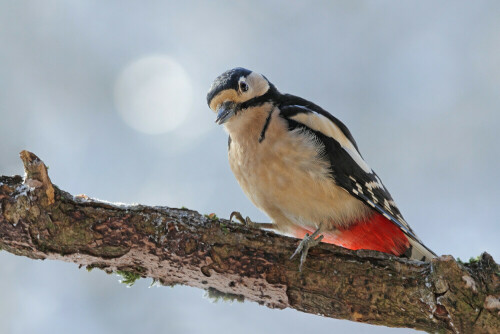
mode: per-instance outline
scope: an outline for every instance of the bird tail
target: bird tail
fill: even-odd
[[[417,260],[422,261],[429,261],[433,258],[437,257],[437,256],[433,251],[428,248],[421,242],[407,235],[410,246],[404,254],[408,258]]]

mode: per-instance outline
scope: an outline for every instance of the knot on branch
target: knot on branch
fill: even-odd
[[[50,179],[48,175],[47,168],[41,159],[33,153],[25,150],[20,152],[20,157],[24,165],[24,169],[26,174],[25,178],[24,183],[30,187],[35,189],[40,188],[44,191],[48,206],[54,204],[55,200],[55,193],[54,188]]]

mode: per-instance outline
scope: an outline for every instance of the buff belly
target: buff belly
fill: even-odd
[[[268,113],[256,113],[252,123],[238,124],[238,119],[227,127],[232,139],[228,154],[231,168],[242,189],[255,205],[267,214],[282,232],[291,232],[300,227],[318,228],[321,223],[323,230],[334,230],[338,227],[347,227],[353,222],[362,220],[370,214],[370,209],[336,185],[328,169],[328,162],[321,158],[321,147],[315,139],[298,130],[289,131],[286,122],[280,118],[279,111],[273,114],[265,139],[261,142],[258,141],[260,131]],[[243,125],[247,133],[241,132]]]

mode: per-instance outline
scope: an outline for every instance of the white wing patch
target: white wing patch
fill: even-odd
[[[364,171],[367,173],[372,173],[372,170],[364,160],[351,142],[337,125],[326,117],[315,112],[309,112],[307,113],[300,113],[290,117],[292,119],[309,127],[310,128],[336,140],[341,146],[352,158],[359,166]]]
[[[371,191],[375,188],[385,189],[384,188],[384,186],[380,183],[379,179],[378,181],[374,181],[368,182],[365,183],[365,187],[369,189]]]

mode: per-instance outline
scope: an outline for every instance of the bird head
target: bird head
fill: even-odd
[[[243,110],[255,105],[261,104],[270,100],[272,96],[276,91],[273,85],[262,75],[243,68],[234,68],[223,73],[215,79],[207,95],[207,102],[210,108],[217,113],[216,123],[223,124],[230,120],[234,115]]]

